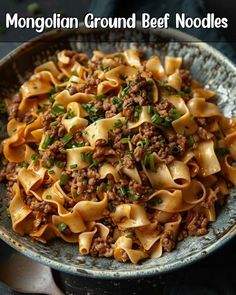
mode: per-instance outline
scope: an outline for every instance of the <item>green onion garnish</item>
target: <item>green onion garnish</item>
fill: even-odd
[[[129,143],[130,139],[128,138],[122,138],[121,141],[121,143],[125,144]]]
[[[21,162],[20,165],[21,168],[26,168],[30,165],[29,164],[25,162]]]
[[[65,108],[61,105],[55,105],[52,110],[52,114],[55,115],[57,115],[65,113]]]
[[[60,185],[66,185],[67,181],[67,175],[66,174],[62,174],[60,178]]]
[[[123,97],[129,92],[130,88],[130,86],[126,86],[122,91],[121,93],[121,97]]]
[[[60,223],[58,226],[58,230],[61,232],[63,232],[67,227],[68,226],[64,223]]]
[[[161,121],[161,119],[159,115],[160,114],[155,113],[157,114],[154,114],[151,118],[151,120],[154,124],[159,125],[160,125]]]
[[[73,134],[69,133],[67,133],[61,140],[61,142],[65,145],[70,142],[73,137]]]
[[[77,164],[74,164],[70,165],[70,168],[73,169],[77,168]]]
[[[55,164],[58,168],[62,168],[63,166],[63,162],[61,161],[56,161]]]
[[[60,122],[55,121],[51,123],[50,126],[53,127],[57,126],[59,123]]]
[[[131,238],[131,239],[135,236],[131,233],[125,236],[127,238]]]
[[[119,118],[116,122],[115,120],[114,127],[115,128],[122,128],[123,126],[123,124],[121,120]]]
[[[149,157],[149,166],[151,171],[154,172],[156,171],[155,162],[155,158],[153,154],[152,153]]]
[[[51,175],[55,175],[55,171],[52,169],[47,171],[49,172],[48,173]]]
[[[179,119],[181,116],[180,112],[175,108],[171,109],[169,112],[169,116],[173,118],[175,120]]]
[[[88,162],[90,166],[93,162],[92,155],[94,154],[91,152],[87,152],[86,154],[88,161]]]
[[[72,194],[73,198],[77,198],[78,196],[78,194],[76,190],[74,190]]]
[[[43,143],[42,144],[42,149],[44,149],[44,150],[48,148],[49,145],[53,143],[53,137],[51,137],[48,135],[46,135]]]
[[[128,193],[127,192],[125,187],[121,187],[119,190],[120,194],[123,196],[124,196]]]
[[[85,161],[85,152],[81,152],[80,154],[82,162],[83,161]]]

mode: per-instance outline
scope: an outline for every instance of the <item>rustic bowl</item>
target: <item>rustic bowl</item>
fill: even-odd
[[[28,43],[23,44],[0,61],[0,99],[2,100],[11,96],[30,75],[36,66],[54,56],[57,50],[68,49],[83,51],[89,54],[95,49],[110,52],[127,48],[131,46],[136,46],[142,49],[147,56],[158,54],[162,59],[166,54],[184,57],[184,66],[190,69],[192,76],[204,85],[217,92],[219,105],[224,114],[228,116],[236,116],[236,68],[228,59],[216,50],[204,43],[197,40],[190,36],[173,29],[163,30],[144,30],[140,28],[133,30],[120,30],[116,32],[112,30],[89,30],[81,26],[77,31],[53,31],[43,35]],[[167,272],[185,266],[202,258],[222,246],[234,236],[236,231],[236,205],[235,201],[236,189],[232,190],[226,206],[219,210],[217,221],[210,226],[208,235],[200,237],[189,237],[183,241],[178,243],[176,248],[173,252],[164,254],[161,258],[145,261],[138,265],[134,265],[129,263],[123,264],[111,259],[80,256],[77,246],[66,243],[60,240],[55,240],[46,245],[33,241],[28,237],[22,237],[13,232],[10,220],[6,212],[7,203],[5,186],[1,183],[0,214],[0,238],[17,250],[30,257],[55,269],[73,274],[95,278],[108,278],[112,279],[135,278]],[[6,118],[2,118],[0,134],[4,137]]]

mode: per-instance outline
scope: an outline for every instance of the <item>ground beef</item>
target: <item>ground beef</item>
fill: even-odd
[[[188,211],[188,216],[187,218],[185,227],[187,231],[189,236],[197,236],[204,235],[208,233],[207,227],[208,223],[208,220],[206,216],[202,213],[191,210],[192,211]]]
[[[64,126],[61,122],[63,117],[64,117],[64,114],[58,115],[55,119],[55,117],[52,112],[52,108],[50,106],[45,113],[40,116],[42,127],[43,125],[44,132],[46,132],[46,134],[51,136],[55,138],[61,138],[65,135],[66,131],[65,127]],[[51,126],[52,121],[53,122],[57,122],[57,125],[55,126]]]
[[[132,167],[133,169],[135,164],[134,161],[131,156],[132,155],[126,154],[128,155],[124,155],[124,157],[122,159],[122,163],[124,167],[132,169]]]
[[[14,95],[12,99],[7,101],[6,107],[7,105],[8,119],[10,121],[12,119],[17,117],[19,107],[20,101],[21,103],[21,98],[20,94],[15,94],[17,95]]]
[[[216,201],[218,201],[218,195],[220,192],[220,190],[218,186],[215,190],[211,190],[211,193],[207,194],[207,199],[202,202],[201,205],[202,206],[206,208],[210,208],[211,206],[215,204]]]
[[[206,118],[196,117],[195,119],[198,125],[202,126],[206,126],[207,123]]]
[[[213,134],[209,132],[205,129],[203,127],[199,127],[197,131],[197,132],[199,136],[202,140],[208,140],[212,138],[213,136]]]
[[[170,252],[174,249],[175,245],[175,241],[173,233],[171,230],[165,230],[163,234],[162,233],[161,241],[163,248],[165,251]]]
[[[19,167],[18,163],[8,162],[6,166],[5,165],[1,171],[0,169],[0,182],[6,179],[7,180],[13,182],[15,182],[17,179],[17,175],[20,167]]]
[[[97,238],[94,238],[90,249],[90,253],[92,256],[105,257],[112,257],[114,252],[114,251],[110,244],[105,241],[100,237],[95,237]]]
[[[96,201],[96,187],[100,180],[100,176],[98,171],[97,168],[90,168],[86,169],[82,169],[78,172],[73,172],[71,176],[73,180],[71,185],[72,185],[74,190],[76,190],[78,195],[80,199],[85,200],[92,200]]]
[[[160,117],[165,118],[169,116],[169,112],[173,107],[173,106],[169,101],[165,100],[163,101],[157,105],[157,110],[160,116]]]
[[[66,154],[62,152],[64,151],[64,146],[60,141],[56,141],[52,144],[45,150],[40,151],[41,158],[41,162],[44,163],[50,158],[54,159],[55,160],[64,162],[65,165],[66,159]]]
[[[93,159],[102,158],[109,156],[115,155],[116,154],[114,150],[111,147],[107,146],[98,146],[96,145],[93,155]]]
[[[182,80],[181,90],[184,91],[185,91],[191,87],[192,81],[191,83],[192,79],[189,71],[185,69],[180,69],[180,76]]]
[[[143,150],[144,151],[142,147],[139,146],[135,148],[134,151],[134,157],[137,162],[140,162],[142,158],[143,154]]]

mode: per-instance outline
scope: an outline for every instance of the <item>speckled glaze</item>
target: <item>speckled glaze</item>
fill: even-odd
[[[85,52],[89,54],[95,49],[110,52],[136,46],[143,50],[146,56],[159,55],[162,59],[166,54],[184,57],[184,66],[190,69],[192,76],[204,85],[217,92],[219,105],[224,114],[228,116],[236,116],[236,68],[230,61],[216,50],[206,44],[178,31],[171,29],[163,31],[158,30],[146,31],[139,29],[134,31],[120,30],[117,40],[127,40],[131,42],[105,42],[114,38],[113,30],[93,31],[82,27],[76,31],[54,31],[40,37],[33,41],[23,45],[3,59],[0,63],[0,99],[9,98],[29,76],[32,72],[34,67],[54,56],[57,50],[68,48]],[[97,258],[80,256],[77,245],[68,244],[60,240],[55,240],[46,245],[33,241],[28,237],[21,237],[12,231],[11,223],[6,211],[7,202],[4,185],[1,185],[0,212],[0,238],[22,253],[38,261],[58,270],[73,274],[95,278],[107,278],[114,279],[135,278],[167,272],[189,264],[202,258],[222,246],[236,234],[236,189],[232,190],[226,206],[219,211],[217,221],[211,225],[207,235],[200,237],[190,237],[177,244],[177,248],[172,253],[165,253],[161,258],[145,261],[137,265],[119,263],[112,259]]]

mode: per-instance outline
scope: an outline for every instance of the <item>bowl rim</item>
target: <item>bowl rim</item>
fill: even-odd
[[[38,262],[46,265],[56,270],[65,272],[70,274],[93,278],[104,279],[132,279],[134,278],[151,276],[173,271],[189,265],[200,260],[216,251],[227,243],[236,236],[236,224],[234,224],[222,237],[212,244],[186,258],[184,262],[180,260],[170,263],[165,267],[151,266],[145,269],[134,269],[133,271],[120,269],[110,270],[98,270],[86,268],[78,266],[71,266],[46,257],[39,253],[35,250],[29,249],[16,241],[10,235],[4,228],[0,226],[0,238],[10,246],[21,253]],[[219,60],[228,65],[232,71],[236,72],[236,65],[216,49],[204,42],[188,34],[173,28],[169,28],[167,29],[152,29],[152,31],[161,36],[167,37],[176,39],[172,42],[182,42],[186,43],[190,42],[213,55]],[[83,23],[80,23],[79,29],[71,30],[65,30],[57,29],[42,34],[28,41],[23,43],[0,60],[0,68],[8,61],[31,45],[43,42],[48,39],[54,38],[59,41],[63,36],[67,36],[76,32],[87,32],[91,33],[92,30],[85,27]],[[141,26],[141,22],[137,22],[137,30],[145,31]],[[94,29],[94,31],[98,31],[100,29]]]

